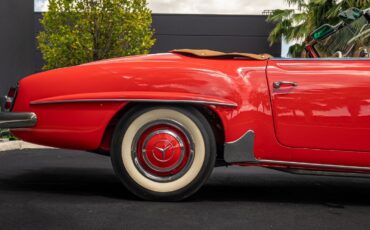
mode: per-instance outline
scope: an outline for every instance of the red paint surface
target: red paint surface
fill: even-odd
[[[340,60],[273,60],[267,61],[245,60],[220,60],[202,59],[172,54],[158,54],[114,59],[68,68],[55,70],[34,75],[21,81],[14,111],[35,112],[39,118],[36,128],[13,131],[17,136],[31,142],[59,147],[86,150],[95,150],[101,147],[104,133],[112,118],[128,104],[124,102],[77,103],[31,105],[30,102],[50,102],[54,100],[93,99],[157,99],[209,101],[224,103],[235,103],[237,107],[207,106],[219,115],[225,130],[225,141],[230,142],[238,139],[249,130],[256,132],[255,145],[255,156],[259,159],[359,166],[370,166],[370,61],[366,59],[353,61]],[[284,87],[276,91],[271,87],[273,82],[284,80],[297,82],[298,87]],[[104,149],[108,148],[105,140]]]
[[[153,175],[161,177],[166,177],[175,175],[183,170],[190,159],[190,151],[189,142],[184,133],[175,127],[163,125],[159,125],[150,128],[143,133],[138,142],[137,150],[138,160],[140,165],[148,172]],[[148,137],[150,135],[159,130],[162,131],[164,130],[172,132],[179,138],[183,144],[183,153],[179,141],[173,136],[171,134],[163,133],[155,135],[149,139],[144,147],[144,142]],[[158,148],[164,149],[163,154]],[[149,164],[143,159],[146,158]],[[150,165],[154,166],[155,168],[151,167]],[[144,153],[143,148],[145,151]]]

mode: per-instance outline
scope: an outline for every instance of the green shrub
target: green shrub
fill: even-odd
[[[49,8],[41,20],[43,30],[38,36],[39,48],[43,54],[43,58],[46,63],[43,69],[45,70],[75,65],[93,61],[115,57],[142,54],[146,54],[154,44],[151,13],[147,6],[146,0],[49,0]]]
[[[12,141],[13,140],[17,140],[16,137],[15,137],[11,134],[9,130],[0,129],[0,139],[8,139]]]

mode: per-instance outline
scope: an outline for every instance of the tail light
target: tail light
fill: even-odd
[[[4,108],[3,108],[6,112],[10,112],[12,109],[14,105],[15,100],[17,93],[17,88],[12,87],[12,88],[9,89],[7,96],[5,96],[4,101]]]

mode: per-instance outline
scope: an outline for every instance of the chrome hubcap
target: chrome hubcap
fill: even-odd
[[[193,160],[194,151],[194,147],[189,136],[187,131],[180,124],[167,121],[165,122],[158,122],[146,125],[137,133],[134,139],[133,148],[132,152],[135,165],[140,172],[149,179],[161,182],[167,182],[176,180],[187,172]]]

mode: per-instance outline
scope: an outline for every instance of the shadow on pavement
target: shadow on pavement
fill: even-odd
[[[14,177],[6,178],[0,178],[0,191],[5,190],[27,192],[37,192],[55,194],[59,194],[77,196],[100,196],[112,198],[118,198],[135,199],[135,197],[130,194],[112,173],[112,170],[107,169],[81,168],[83,169],[73,168],[69,168],[45,168],[34,170],[30,170],[22,174],[20,174]]]
[[[207,184],[194,196],[187,201],[190,202],[219,201],[238,202],[242,201],[255,202],[273,202],[296,203],[321,204],[336,208],[342,208],[346,205],[369,205],[370,183],[370,179],[342,178],[328,177],[298,176],[262,169],[251,169],[236,168],[232,169],[217,169]],[[113,174],[112,169],[106,168],[102,168],[98,169],[94,168],[75,168],[62,167],[58,168],[43,168],[26,171],[12,177],[0,177],[0,191],[33,192],[51,194],[61,194],[69,196],[99,196],[108,198],[128,200],[137,200],[116,178]]]

